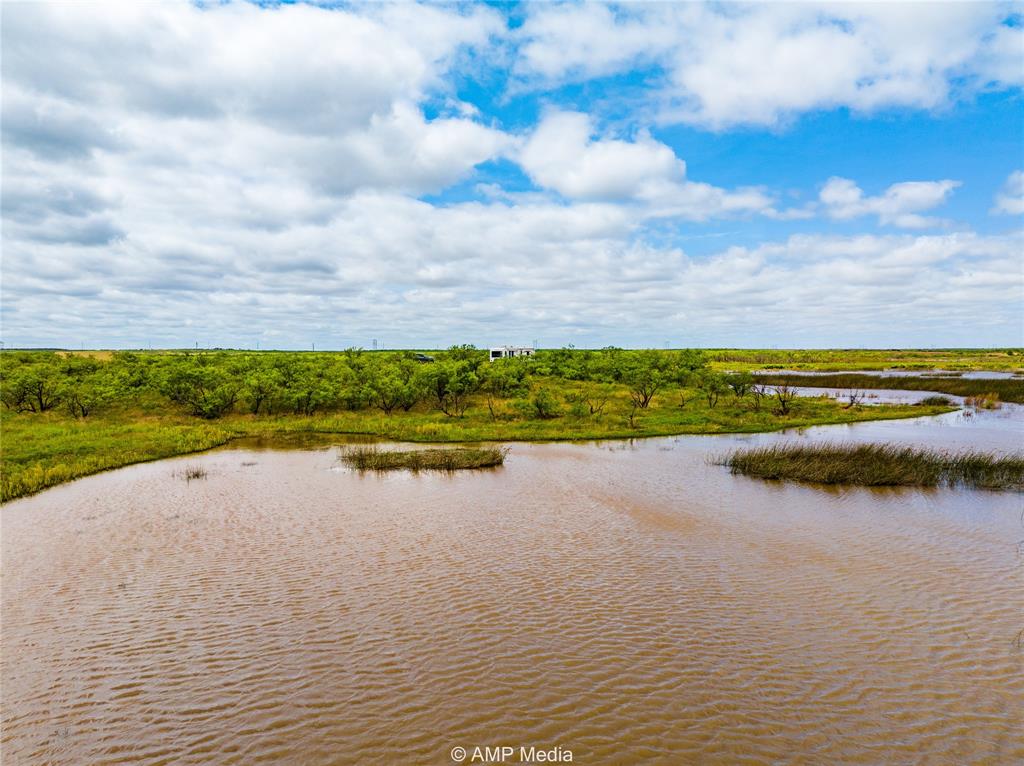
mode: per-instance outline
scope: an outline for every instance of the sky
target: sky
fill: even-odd
[[[2,256],[0,264],[0,340],[13,347],[436,348],[458,343],[593,347],[1024,347],[1024,3],[637,3],[367,4],[162,2],[113,4],[5,2],[2,13]]]

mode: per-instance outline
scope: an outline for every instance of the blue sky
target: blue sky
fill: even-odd
[[[7,346],[157,347],[210,346],[306,348],[446,346],[455,342],[595,346],[933,346],[1024,345],[1024,144],[1022,4],[654,4],[337,4],[165,3],[140,5],[4,4],[2,337]]]

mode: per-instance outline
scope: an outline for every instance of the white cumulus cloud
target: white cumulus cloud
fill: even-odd
[[[618,73],[639,66],[656,67],[663,72],[652,106],[664,121],[692,123],[719,129],[738,124],[774,125],[805,111],[846,107],[865,113],[888,107],[935,109],[982,89],[1020,86],[1024,80],[1024,29],[1006,21],[1018,6],[993,3],[803,3],[734,4],[656,3],[611,7],[600,5],[531,5],[527,20],[517,33],[522,42],[516,68],[524,88]]]
[[[419,104],[428,94],[447,90],[443,75],[465,50],[484,45],[505,28],[499,14],[477,7],[464,13],[424,5],[367,7],[365,13],[303,5],[262,8],[248,3],[202,6],[182,2],[134,4],[10,4],[3,6],[4,143],[14,166],[23,153],[57,161],[121,153],[151,168],[204,164],[204,174],[269,172],[301,175],[310,184],[340,193],[363,187],[396,188],[419,192],[436,190],[457,181],[475,165],[499,154],[509,139],[502,132],[461,114],[427,120]]]
[[[1018,169],[1009,175],[1002,188],[996,195],[993,212],[1011,215],[1024,215],[1024,171]]]
[[[519,163],[535,183],[572,199],[635,201],[644,205],[648,215],[698,220],[735,213],[754,212],[773,214],[772,199],[760,189],[725,190],[706,183],[692,182],[686,178],[686,164],[667,146],[643,131],[631,141],[612,138],[595,138],[593,125],[588,115],[576,112],[552,111],[547,114],[522,147],[518,155]]]
[[[819,193],[819,199],[828,215],[835,220],[847,220],[866,215],[876,215],[881,224],[907,228],[921,228],[943,224],[942,219],[920,215],[942,204],[961,183],[953,180],[904,182],[891,185],[878,196],[865,196],[863,190],[852,180],[833,176],[825,184]]]
[[[814,202],[770,175],[763,186],[726,188],[692,176],[683,158],[636,120],[629,126],[590,117],[584,104],[543,111],[537,124],[500,125],[487,97],[467,105],[461,79],[491,56],[501,61],[480,76],[499,100],[509,68],[526,85],[618,72],[640,60],[665,68],[652,81],[662,116],[714,127],[741,122],[770,123],[815,106],[935,105],[951,97],[950,72],[962,83],[1006,83],[1013,73],[1005,64],[1019,37],[989,10],[939,7],[898,45],[914,19],[880,7],[714,6],[691,4],[529,6],[521,32],[484,6],[193,4],[3,4],[3,331],[9,344],[176,345],[349,346],[377,338],[421,346],[494,341],[494,327],[513,328],[518,341],[582,345],[687,343],[828,345],[853,342],[892,345],[973,342],[980,327],[992,342],[1019,343],[1019,233],[991,237],[947,230],[941,235],[788,236],[781,221],[815,215],[911,228],[940,223],[930,215],[958,185],[951,180],[896,183],[872,197],[848,179],[830,179]],[[1022,177],[1018,171],[995,201],[999,211],[1020,211]],[[748,46],[751,62],[725,60],[740,44]],[[809,67],[806,93],[787,80]],[[476,195],[459,186],[438,201],[429,196],[468,180]],[[744,218],[724,231],[712,222]]]
[[[573,112],[551,112],[543,119],[524,146],[519,156],[520,165],[539,185],[556,190],[565,196],[579,198],[606,198],[619,199],[633,197],[641,193],[653,183],[683,181],[685,174],[685,163],[668,147],[643,134],[634,142],[612,139],[592,140],[593,127],[587,114]]]

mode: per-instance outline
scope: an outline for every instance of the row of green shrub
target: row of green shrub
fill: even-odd
[[[612,386],[625,389],[634,408],[645,409],[665,387],[694,387],[712,408],[722,395],[730,392],[741,399],[751,393],[756,407],[771,392],[784,415],[788,410],[788,396],[764,390],[747,372],[725,374],[711,370],[704,354],[696,350],[671,351],[607,349],[589,352],[564,349],[540,352],[533,358],[489,361],[487,353],[469,346],[454,346],[431,362],[420,362],[412,352],[367,353],[355,348],[339,353],[266,352],[262,353],[203,352],[157,353],[116,352],[105,358],[82,354],[54,352],[0,352],[0,400],[8,411],[42,413],[61,407],[77,419],[118,407],[175,407],[197,417],[212,419],[231,413],[312,415],[318,413],[375,408],[389,415],[396,411],[435,409],[451,417],[463,416],[473,397],[485,399],[493,417],[497,417],[494,402],[513,399],[520,416],[546,418],[568,412],[599,414]],[[587,391],[574,393],[577,398],[560,402],[535,382],[546,379],[593,384]]]

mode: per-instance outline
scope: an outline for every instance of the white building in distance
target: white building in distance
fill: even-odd
[[[530,347],[501,346],[503,347],[491,347],[489,357],[492,362],[498,359],[518,357],[530,357],[535,353],[535,349]]]

